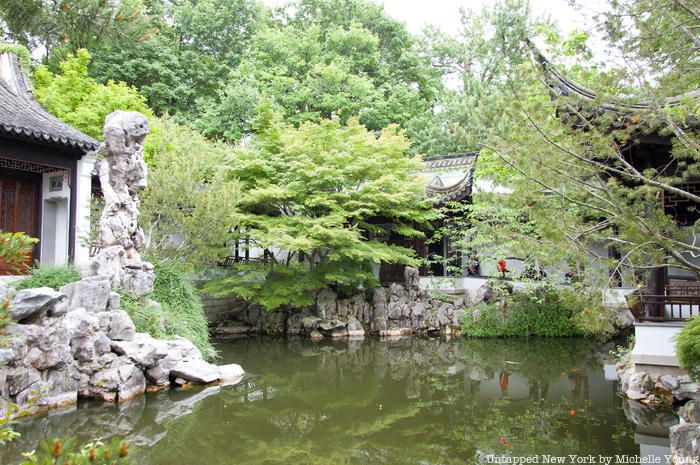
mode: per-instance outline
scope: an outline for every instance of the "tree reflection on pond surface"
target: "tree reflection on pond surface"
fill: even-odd
[[[231,464],[461,464],[485,461],[488,454],[520,456],[551,454],[638,455],[641,447],[635,443],[635,425],[627,417],[648,417],[648,412],[633,411],[616,395],[614,383],[605,380],[603,369],[609,347],[578,339],[494,340],[459,340],[420,339],[345,341],[315,343],[303,340],[276,340],[250,338],[219,344],[224,363],[240,363],[248,373],[246,380],[237,386],[180,392],[161,392],[120,407],[83,404],[77,410],[30,419],[17,426],[23,437],[0,454],[5,463],[20,450],[33,449],[41,438],[75,431],[82,438],[117,434],[127,438],[134,446],[136,463],[164,464],[185,463]],[[674,415],[658,411],[646,423],[659,425],[656,434],[662,442]]]

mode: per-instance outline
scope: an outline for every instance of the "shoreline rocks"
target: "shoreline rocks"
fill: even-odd
[[[696,400],[688,403],[679,410],[679,424],[670,428],[671,449],[673,458],[673,463],[695,463],[700,455],[700,400]]]
[[[276,336],[303,336],[314,340],[346,338],[358,339],[370,334],[382,337],[396,337],[410,335],[459,335],[462,317],[466,312],[463,298],[451,299],[433,295],[428,291],[419,287],[418,270],[406,266],[403,283],[394,283],[389,286],[376,289],[370,299],[362,293],[345,299],[338,297],[331,289],[325,289],[318,293],[315,303],[312,307],[299,310],[287,309],[270,313],[259,306],[240,300],[232,300],[226,322],[210,330],[213,335],[222,338],[233,338],[253,334]]]
[[[188,340],[177,337],[171,340],[158,340],[145,333],[137,333],[134,323],[126,312],[119,308],[118,294],[112,293],[109,278],[94,276],[64,286],[58,291],[48,288],[27,289],[17,292],[10,304],[10,312],[17,323],[7,327],[5,333],[9,346],[0,349],[0,411],[9,401],[18,404],[29,414],[76,403],[79,399],[89,398],[121,403],[144,393],[169,387],[177,377],[191,382],[205,384],[242,379],[243,369],[226,366],[224,372],[218,367],[205,361],[196,347]]]
[[[620,384],[619,390],[626,398],[648,404],[663,404],[680,403],[700,399],[700,383],[692,381],[689,375],[685,374],[671,375],[673,374],[648,373],[644,371],[637,371],[634,366],[620,365],[617,369],[617,373]]]

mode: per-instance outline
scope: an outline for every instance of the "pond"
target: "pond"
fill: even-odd
[[[35,449],[42,438],[73,435],[80,440],[117,435],[129,439],[136,464],[422,464],[446,464],[489,463],[489,454],[514,457],[537,456],[541,464],[544,455],[624,455],[632,457],[666,451],[668,425],[675,421],[671,412],[650,413],[631,406],[617,396],[614,382],[606,380],[604,367],[609,347],[578,339],[498,340],[448,340],[413,338],[397,340],[332,341],[280,340],[249,338],[218,344],[224,363],[241,363],[248,375],[240,385],[150,394],[120,407],[82,402],[77,409],[26,419],[16,426],[22,437],[0,452],[0,463],[15,463],[20,451]],[[643,432],[627,418],[642,419],[651,415]]]

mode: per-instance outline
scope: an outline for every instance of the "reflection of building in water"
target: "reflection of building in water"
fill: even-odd
[[[647,457],[650,459],[645,463],[667,463],[665,456],[671,455],[669,432],[669,428],[678,423],[678,418],[672,411],[652,409],[636,401],[624,399],[623,404],[624,413],[628,420],[636,425],[634,437],[635,443],[639,445],[639,453],[642,458]],[[655,458],[654,462],[650,458]]]
[[[628,399],[623,399],[614,394],[613,400],[617,404],[621,404],[622,410],[616,408],[617,416],[623,415],[630,422],[635,425],[634,440],[639,447],[639,455],[642,460],[647,460],[642,463],[656,463],[665,464],[669,461],[665,458],[671,455],[669,432],[669,428],[679,422],[677,417],[671,410],[657,409],[652,409],[639,402]],[[613,392],[618,393],[618,378],[615,364],[604,364],[605,381],[613,387]],[[622,420],[617,423],[623,424]]]

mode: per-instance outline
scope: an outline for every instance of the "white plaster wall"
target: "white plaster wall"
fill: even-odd
[[[41,253],[42,262],[55,265],[62,265],[68,262],[69,229],[69,206],[70,202],[69,171],[59,171],[43,174],[42,181],[42,210]],[[51,192],[50,183],[51,177],[62,177],[62,189]]]
[[[634,363],[641,364],[669,366],[679,367],[676,355],[675,338],[685,324],[681,322],[665,322],[661,323],[645,322],[639,322],[635,324],[635,345],[631,353],[631,358]]]
[[[85,268],[90,260],[89,253],[90,212],[92,173],[95,162],[95,157],[93,153],[85,155],[78,163],[77,176],[77,185],[73,188],[74,193],[77,197],[76,208],[75,254],[74,261],[75,265],[81,268]]]

